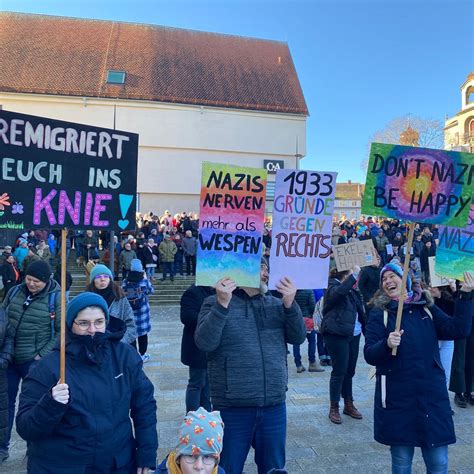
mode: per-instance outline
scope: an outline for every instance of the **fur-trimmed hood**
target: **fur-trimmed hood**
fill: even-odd
[[[371,308],[376,309],[384,310],[389,309],[389,307],[394,301],[389,298],[383,289],[379,289],[375,294],[368,304]],[[433,298],[428,290],[422,290],[422,294],[420,299],[416,302],[412,302],[409,304],[423,304],[429,307],[434,304]],[[395,302],[397,305],[398,303],[396,300]]]

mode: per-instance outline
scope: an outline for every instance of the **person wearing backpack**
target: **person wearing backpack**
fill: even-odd
[[[429,291],[422,291],[419,282],[407,279],[406,288],[402,288],[403,269],[398,265],[390,263],[383,267],[380,278],[380,289],[371,301],[372,310],[366,327],[364,354],[367,363],[376,367],[376,378],[374,404],[374,437],[377,442],[390,446],[393,472],[411,472],[412,461],[415,447],[420,447],[428,473],[448,473],[448,445],[455,443],[456,439],[445,375],[440,358],[438,340],[453,340],[467,337],[472,329],[474,275],[465,272],[463,284],[455,299],[454,317],[450,317],[434,304]],[[400,331],[395,328],[399,297],[404,297]],[[394,357],[391,352],[396,346],[398,353]]]
[[[148,295],[154,293],[154,289],[144,272],[142,264],[139,259],[132,259],[130,269],[126,279],[122,283],[122,287],[133,311],[135,322],[137,335],[137,339],[133,344],[136,348],[138,340],[138,351],[144,363],[150,360],[150,356],[147,352],[148,342],[148,334],[151,330],[150,315],[150,308]]]
[[[61,308],[60,287],[58,283],[51,278],[51,268],[47,262],[39,260],[31,263],[26,269],[24,282],[10,289],[2,305],[7,314],[8,320],[15,332],[13,357],[7,371],[8,391],[8,432],[0,448],[0,452],[8,453],[9,442],[14,418],[16,399],[20,382],[26,377],[29,371],[36,363],[53,349],[57,335],[60,330]]]

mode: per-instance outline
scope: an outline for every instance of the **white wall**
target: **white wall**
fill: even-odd
[[[145,212],[152,210],[160,211],[172,207],[170,203],[181,202],[183,206],[175,210],[194,210],[190,206],[197,201],[199,193],[202,161],[209,161],[257,167],[263,167],[263,159],[285,160],[285,168],[296,167],[296,143],[298,143],[298,154],[306,155],[306,117],[294,115],[158,103],[145,101],[105,100],[41,95],[0,93],[0,105],[6,110],[103,127],[113,128],[114,109],[116,105],[116,129],[139,133],[138,192],[143,194],[140,199],[140,211]]]

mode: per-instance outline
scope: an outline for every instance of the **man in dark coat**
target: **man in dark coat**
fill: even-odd
[[[220,411],[225,425],[224,444],[220,464],[227,474],[241,474],[251,445],[255,446],[255,459],[259,474],[267,474],[270,470],[285,468],[286,418],[286,394],[288,377],[286,344],[300,344],[304,341],[306,332],[301,310],[295,301],[296,289],[289,278],[283,278],[275,287],[282,295],[281,299],[267,294],[268,268],[262,261],[260,288],[237,288],[236,283],[227,277],[216,283],[216,295],[206,299],[200,311],[195,337],[197,347],[208,353],[208,365],[212,403],[214,408]]]
[[[180,312],[181,322],[184,324],[181,347],[181,362],[185,365],[189,367],[189,379],[186,391],[186,412],[194,411],[201,407],[205,408],[207,411],[211,411],[211,405],[209,391],[209,383],[207,371],[207,358],[205,353],[198,349],[194,340],[194,335],[196,328],[201,307],[205,299],[215,293],[214,288],[210,287],[191,285],[182,296],[180,304]]]

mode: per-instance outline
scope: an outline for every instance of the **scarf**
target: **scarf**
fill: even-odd
[[[94,291],[96,293],[103,297],[107,303],[108,307],[109,305],[109,308],[115,299],[115,295],[113,291],[112,284],[109,285],[109,286],[104,289],[99,289],[95,288]]]

